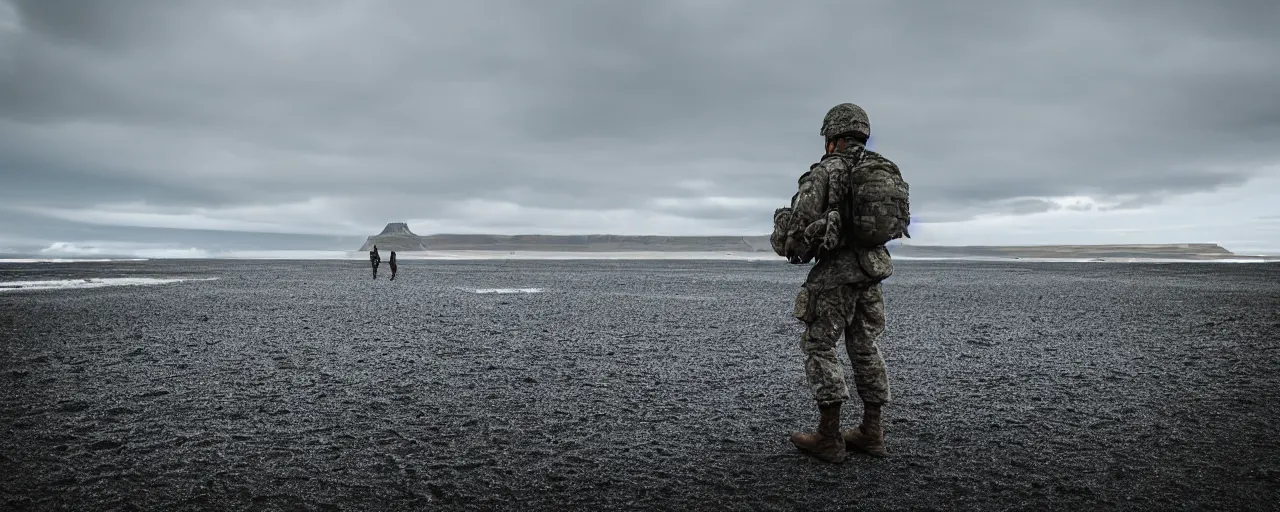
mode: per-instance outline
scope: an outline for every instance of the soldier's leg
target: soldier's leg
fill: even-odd
[[[812,395],[822,416],[816,433],[792,433],[791,441],[799,448],[829,462],[843,462],[844,442],[839,430],[839,408],[849,397],[842,365],[838,359],[836,347],[850,312],[854,306],[854,297],[847,287],[815,292],[803,289],[797,298],[795,316],[806,324],[806,328],[801,337],[801,349],[805,356],[804,367]]]
[[[884,362],[877,343],[885,328],[885,320],[882,288],[877,284],[859,290],[851,320],[845,331],[845,342],[854,372],[855,387],[864,405],[863,419],[859,427],[843,432],[847,449],[855,449],[875,455],[885,456],[881,415],[882,407],[890,402],[891,396]]]
[[[855,386],[860,397],[864,403],[888,404],[891,398],[884,361],[878,346],[878,340],[885,329],[885,317],[882,290],[879,284],[861,289],[857,295],[856,304],[851,321],[845,330],[845,342],[854,372]]]
[[[825,292],[811,293],[808,317],[802,319],[807,326],[801,337],[801,349],[805,357],[805,370],[813,397],[819,405],[845,402],[850,398],[842,364],[837,357],[837,348],[840,337],[844,333],[848,311],[853,308],[843,303],[837,289]]]

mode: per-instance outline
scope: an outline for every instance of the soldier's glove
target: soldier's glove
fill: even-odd
[[[824,217],[817,220],[805,227],[803,237],[805,240],[809,241],[808,245],[812,247],[813,252],[818,252],[819,250],[826,249],[826,242],[827,234],[830,230],[828,218]]]
[[[831,251],[837,248],[841,242],[841,221],[839,212],[833,210],[828,212],[825,217],[825,229],[822,230],[822,236],[820,246],[821,250],[826,251]]]
[[[816,247],[811,244],[804,231],[797,231],[792,233],[787,237],[785,245],[785,255],[790,263],[795,264],[804,264],[809,262],[814,258],[816,251]]]
[[[804,243],[799,233],[789,236],[786,243],[785,255],[790,263],[795,264],[802,264],[807,263],[812,259],[811,252],[811,248]]]

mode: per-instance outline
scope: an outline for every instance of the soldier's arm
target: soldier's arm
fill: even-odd
[[[773,219],[774,223],[771,244],[776,254],[786,257],[793,263],[805,263],[813,256],[814,248],[810,243],[809,228],[812,223],[821,217],[826,185],[826,178],[820,165],[816,164],[798,178],[798,191],[793,197],[789,206],[775,210]]]
[[[828,176],[827,167],[822,163],[812,165],[811,170],[800,177],[798,181],[799,189],[793,201],[792,209],[793,221],[797,229],[802,230],[810,224],[820,219],[824,218],[827,210]]]

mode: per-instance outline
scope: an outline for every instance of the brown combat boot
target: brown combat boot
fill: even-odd
[[[847,450],[861,452],[878,457],[886,457],[887,453],[884,446],[884,437],[881,419],[881,411],[882,405],[877,403],[864,404],[864,412],[862,422],[858,427],[842,431],[842,437]]]
[[[846,455],[845,442],[840,432],[839,425],[840,419],[839,414],[841,403],[819,407],[821,416],[816,433],[792,432],[790,441],[799,449],[824,461],[838,464],[844,462]]]

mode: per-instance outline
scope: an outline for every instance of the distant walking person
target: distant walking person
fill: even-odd
[[[396,252],[391,250],[389,262],[389,267],[392,273],[390,280],[394,280],[397,272],[397,265]]]
[[[373,275],[373,279],[376,279],[378,267],[381,261],[376,244],[369,254],[370,259],[372,267]]]

